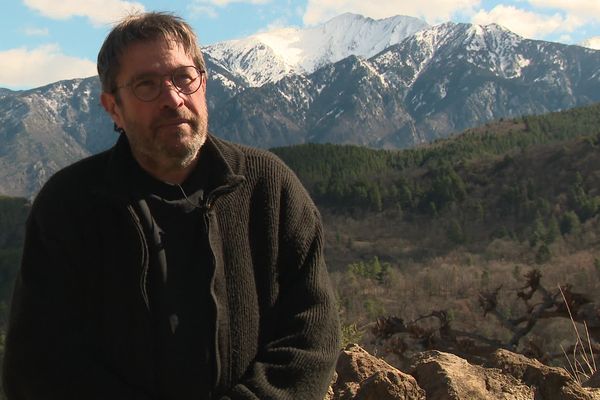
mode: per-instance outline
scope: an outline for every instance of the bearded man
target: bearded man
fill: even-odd
[[[3,380],[8,399],[90,400],[251,399],[322,399],[330,381],[338,350],[339,331],[335,305],[323,258],[322,226],[318,211],[293,173],[271,153],[223,141],[207,131],[206,66],[191,27],[179,17],[163,13],[147,13],[128,17],[112,29],[98,54],[98,71],[102,86],[101,102],[120,135],[115,147],[69,166],[53,176],[36,197],[28,222],[23,258],[14,293],[6,343]]]

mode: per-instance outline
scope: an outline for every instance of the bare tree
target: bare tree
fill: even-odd
[[[547,289],[542,283],[542,273],[535,269],[524,275],[525,284],[516,290],[507,290],[501,285],[492,290],[482,291],[478,294],[478,302],[484,316],[491,315],[509,333],[507,341],[488,337],[476,332],[468,332],[454,329],[447,310],[437,310],[408,322],[396,316],[388,316],[380,318],[373,325],[371,330],[375,338],[375,343],[383,345],[385,350],[396,355],[401,359],[409,356],[408,352],[434,349],[450,352],[475,361],[484,359],[489,354],[499,348],[503,348],[514,351],[521,345],[521,352],[541,358],[544,352],[532,342],[523,340],[540,320],[552,318],[569,318],[576,322],[585,323],[592,341],[593,353],[600,353],[600,317],[600,307],[583,294],[575,292],[569,284],[561,286],[554,290]],[[523,314],[512,318],[505,314],[498,305],[500,294],[516,293],[517,298],[523,302],[524,308]]]

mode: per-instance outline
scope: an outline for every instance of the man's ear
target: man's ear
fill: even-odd
[[[206,95],[207,79],[207,75],[208,74],[204,73],[202,74],[201,75],[201,79],[204,81],[201,83],[201,87],[200,90]]]
[[[123,119],[121,115],[120,108],[114,95],[106,92],[102,92],[100,97],[101,103],[106,112],[109,114],[113,121],[119,128],[123,128]]]

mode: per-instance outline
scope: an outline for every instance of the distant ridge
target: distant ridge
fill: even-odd
[[[600,101],[600,52],[582,47],[525,39],[497,25],[485,26],[449,23],[429,27],[421,20],[400,16],[378,21],[346,13],[320,26],[301,30],[280,30],[237,41],[243,51],[239,52],[229,44],[216,45],[206,51],[209,79],[207,91],[210,130],[228,140],[265,148],[305,143],[329,143],[352,144],[378,148],[405,148],[429,142],[494,120],[568,109]],[[108,148],[116,139],[111,122],[99,103],[100,87],[97,77],[59,82],[25,91],[0,90],[0,194],[31,197],[56,170],[81,158]]]

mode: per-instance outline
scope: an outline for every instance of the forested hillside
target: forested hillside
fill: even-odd
[[[373,344],[371,330],[376,318],[397,314],[405,321],[428,315],[434,310],[442,310],[458,327],[501,340],[511,334],[480,307],[481,292],[492,290],[499,294],[498,304],[507,315],[520,318],[527,309],[517,295],[532,270],[539,269],[544,284],[551,288],[566,284],[593,301],[600,301],[600,214],[600,104],[558,113],[499,121],[429,145],[402,151],[375,150],[353,146],[309,145],[272,149],[294,169],[313,195],[323,214],[327,237],[327,259],[340,301],[340,309],[347,334],[383,355],[386,347]],[[572,326],[545,321],[533,330],[527,341],[552,354],[560,353],[559,345],[572,337]]]
[[[17,265],[20,259],[21,249],[23,243],[25,222],[29,211],[29,204],[26,199],[2,197],[0,195],[0,306],[2,311],[0,318],[4,319],[4,311],[14,278]]]
[[[550,235],[571,232],[572,226],[585,222],[600,212],[600,178],[597,173],[600,169],[599,145],[600,129],[600,105],[540,116],[531,116],[490,124],[423,147],[401,151],[372,150],[365,147],[309,144],[272,150],[295,170],[326,215],[344,215],[362,219],[383,213],[418,236],[418,229],[434,225],[446,232],[450,243],[436,241],[427,245],[434,254],[448,249],[443,244],[463,244],[487,242],[496,237],[509,236],[539,244],[535,237],[541,235],[540,230],[548,230]]]
[[[29,210],[29,204],[26,199],[4,197],[0,196],[0,360],[3,353],[4,343],[4,334],[6,326],[8,306],[13,283],[21,256],[24,237],[24,231],[25,223]],[[0,398],[3,398],[1,392]]]
[[[513,158],[526,149],[536,145],[548,145],[586,136],[589,144],[593,144],[593,136],[600,134],[600,103],[590,107],[573,109],[569,111],[496,122],[432,144],[412,149],[400,151],[373,150],[366,147],[311,144],[271,149],[277,154],[296,172],[320,205],[348,211],[353,207],[378,211],[400,206],[406,210],[435,211],[453,201],[464,199],[465,183],[472,184],[467,176],[465,181],[456,176],[456,171],[461,169],[472,175],[476,171],[467,171],[476,164],[498,163],[496,168],[501,169],[508,166]]]

